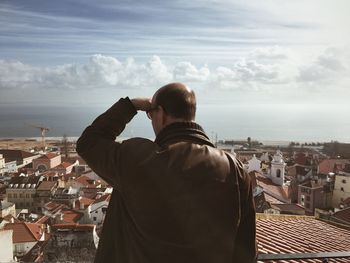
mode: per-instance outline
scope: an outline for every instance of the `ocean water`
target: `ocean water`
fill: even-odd
[[[281,141],[320,142],[335,140],[343,142],[350,142],[350,106],[344,105],[269,105],[264,104],[260,105],[198,105],[197,116],[197,122],[202,125],[209,137],[213,140],[217,135],[217,139],[245,139],[249,136],[260,141]],[[95,107],[26,106],[0,105],[0,137],[4,138],[23,137],[40,137],[39,129],[34,128],[30,125],[49,127],[48,137],[61,137],[65,134],[70,137],[78,137],[82,132],[96,117],[108,108],[93,106]],[[127,126],[121,137],[141,137],[154,138],[151,122],[144,113],[139,113]]]

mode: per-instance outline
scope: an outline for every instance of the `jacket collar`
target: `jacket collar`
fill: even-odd
[[[165,146],[176,142],[185,141],[192,142],[200,144],[205,144],[210,146],[215,147],[210,141],[208,137],[205,133],[202,127],[198,124],[194,122],[177,122],[170,124],[163,128],[157,136],[154,142],[161,146]]]

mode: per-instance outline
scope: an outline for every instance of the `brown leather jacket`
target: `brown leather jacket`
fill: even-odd
[[[201,127],[195,123],[174,123],[164,128],[154,141],[142,138],[134,138],[121,142],[115,142],[116,136],[120,134],[128,123],[137,112],[128,98],[119,101],[87,127],[77,142],[77,151],[95,172],[115,188],[114,189],[106,216],[96,256],[94,262],[117,263],[220,263],[228,262],[247,263],[256,261],[255,225],[255,213],[251,187],[249,178],[243,169],[242,164],[229,154],[214,147],[210,142]]]

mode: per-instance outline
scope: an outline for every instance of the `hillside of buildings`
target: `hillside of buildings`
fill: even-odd
[[[99,178],[75,152],[75,142],[57,141],[47,142],[43,151],[41,141],[11,140],[1,144],[0,153],[0,262],[92,262],[97,248],[100,233],[113,189],[108,183]],[[289,253],[329,253],[326,255],[348,252],[350,247],[350,156],[348,156],[348,145],[335,142],[324,144],[299,145],[295,143],[287,146],[268,146],[251,140],[237,141],[218,141],[217,146],[231,153],[243,162],[253,184],[253,192],[257,215],[257,236],[259,255],[263,261],[264,255],[275,255]],[[350,262],[340,256],[334,262]],[[315,258],[315,261],[301,260],[297,262],[324,262]]]

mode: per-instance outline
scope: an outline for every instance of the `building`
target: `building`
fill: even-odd
[[[299,184],[298,193],[298,204],[305,208],[306,214],[313,215],[316,208],[323,209],[327,209],[331,207],[332,203],[332,190],[323,185],[313,180],[312,180],[300,185]]]
[[[258,158],[257,160],[255,153],[252,158],[248,162],[248,173],[252,171],[262,172],[261,171],[261,162]]]
[[[339,171],[343,171],[348,163],[348,165],[350,164],[350,160],[348,159],[325,159],[319,162],[317,169],[317,173],[322,174],[336,173]]]
[[[78,222],[85,224],[89,224],[93,223],[90,217],[91,207],[91,206],[95,200],[81,196],[79,196],[79,199],[74,202],[72,208],[79,211],[83,213],[83,218]]]
[[[109,203],[111,196],[111,194],[107,194],[102,196],[93,202],[91,206],[90,217],[93,223],[98,226],[102,225],[102,224],[104,220],[105,216]]]
[[[9,182],[8,187],[6,190],[6,196],[8,201],[13,203],[16,205],[16,209],[21,209],[25,208],[31,210],[35,210],[35,199],[37,188],[39,184],[43,178],[40,176],[18,176],[12,178]]]
[[[286,254],[320,253],[329,252],[349,252],[350,244],[350,228],[345,228],[341,225],[331,224],[321,221],[309,216],[271,215],[261,214],[257,214],[256,225],[258,249],[259,255],[258,259],[271,255]],[[326,261],[321,259],[280,260],[268,261],[277,263],[288,262],[308,263],[337,262],[350,262],[350,258],[339,258],[335,259],[330,259]]]
[[[49,238],[45,225],[41,224],[22,222],[18,223],[10,223],[5,225],[4,230],[13,230],[13,237],[12,239],[14,256],[23,261],[28,262],[37,262],[36,259],[42,256],[42,248],[48,240]],[[24,260],[24,258],[30,259],[32,260]]]
[[[284,184],[285,175],[285,171],[286,163],[284,162],[282,152],[279,150],[278,149],[275,155],[274,155],[272,160],[271,162],[271,166],[270,170],[269,177],[272,181],[274,183],[281,186]]]
[[[350,225],[350,207],[338,211],[331,215],[330,220],[337,222],[341,224],[345,224]]]
[[[6,163],[10,162],[15,161],[18,168],[20,168],[27,165],[28,164],[32,163],[33,160],[39,157],[39,155],[30,153],[22,150],[0,149],[0,155],[2,155],[5,160]]]
[[[88,176],[84,175],[82,175],[77,178],[71,181],[71,186],[75,188],[101,188],[102,186],[101,181],[98,179],[92,179]]]
[[[8,202],[4,201],[0,201],[0,218],[3,218],[9,215],[12,215],[14,218],[16,215],[15,204],[13,203]]]
[[[13,230],[1,230],[0,228],[0,239],[1,249],[0,258],[0,262],[4,262],[8,263],[15,262],[13,259],[13,249],[12,240]]]
[[[64,204],[70,207],[72,207],[74,202],[79,199],[79,189],[70,187],[66,188],[57,188],[55,192],[53,194],[51,198],[52,201],[55,202]]]
[[[38,187],[37,188],[36,194],[34,199],[35,207],[37,212],[41,212],[44,204],[50,201],[51,197],[55,191],[57,187],[58,183],[57,181],[41,181]]]
[[[33,161],[33,168],[36,170],[43,171],[48,170],[57,166],[60,164],[61,164],[61,155],[60,155],[53,153],[48,153],[46,154],[41,156]]]
[[[265,199],[267,200],[267,195],[272,197],[282,203],[291,203],[290,186],[286,185],[279,185],[275,183],[269,178],[262,174],[257,172],[251,172],[250,174],[254,173],[257,183],[258,186],[262,188],[265,195]]]
[[[44,262],[91,262],[95,256],[98,239],[96,232],[96,226],[91,224],[53,224],[52,229],[51,238],[44,250]]]
[[[304,207],[301,206],[297,204],[273,204],[272,203],[271,208],[277,210],[278,212],[278,214],[298,215],[305,215],[305,211]]]
[[[335,179],[333,195],[333,207],[339,207],[341,203],[345,200],[350,197],[350,173],[342,172],[338,172],[340,173],[335,174]]]
[[[67,162],[63,162],[61,163],[55,167],[51,168],[50,171],[53,171],[58,173],[56,174],[63,175],[71,173],[75,165],[74,163]]]

